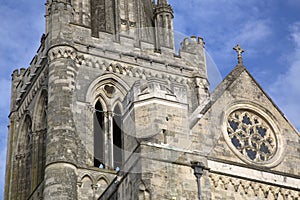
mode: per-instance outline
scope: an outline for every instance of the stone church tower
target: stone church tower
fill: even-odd
[[[46,0],[46,31],[41,40],[41,45],[28,68],[14,71],[12,75],[12,89],[6,174],[5,199],[20,200],[54,199],[89,200],[101,199],[124,200],[139,200],[248,199],[300,199],[300,136],[278,108],[252,77],[243,65],[241,56],[242,50],[238,45],[235,49],[238,53],[238,64],[214,91],[210,94],[206,68],[204,43],[201,37],[186,38],[182,41],[178,55],[175,51],[173,24],[173,11],[167,0]]]

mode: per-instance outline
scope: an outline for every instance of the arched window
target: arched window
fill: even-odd
[[[113,114],[113,160],[114,158],[113,163],[115,169],[117,168],[121,168],[122,164],[122,133],[121,128],[122,124],[121,117],[121,110],[118,104],[114,109]]]
[[[32,140],[33,141],[32,148],[33,149],[32,154],[32,160],[33,158],[32,165],[33,170],[32,175],[32,184],[31,182],[32,191],[34,191],[37,186],[43,181],[44,177],[45,164],[46,156],[46,147],[45,140],[46,142],[47,124],[47,117],[48,97],[47,90],[43,90],[35,107],[35,109],[33,121],[34,122],[33,129],[34,134]]]
[[[94,166],[100,168],[105,168],[106,166],[112,169],[119,170],[122,166],[122,146],[123,148],[122,139],[122,122],[121,109],[119,105],[116,105],[113,111],[108,111],[104,110],[99,100],[95,105],[94,120]]]
[[[73,4],[75,11],[74,20],[75,18],[75,23],[87,26],[90,26],[91,21],[90,18],[91,11],[90,10],[91,5],[90,0],[74,0],[73,3]]]
[[[17,184],[15,184],[15,190],[17,194],[17,196],[21,197],[21,199],[27,199],[31,192],[31,184],[32,162],[32,121],[30,115],[26,115],[22,126],[18,140],[18,148],[16,156],[16,164],[17,170],[16,176]]]
[[[94,119],[94,166],[96,167],[100,167],[104,168],[105,151],[104,146],[105,143],[104,138],[105,131],[104,124],[104,112],[101,103],[98,101],[95,106]]]
[[[32,138],[33,140],[32,131],[32,122],[31,118],[27,115],[25,121],[26,140],[25,159],[25,165],[26,173],[25,171],[26,182],[25,180],[26,195],[27,197],[30,195],[31,191],[31,187],[32,162],[32,151],[33,143]]]
[[[105,14],[106,14],[105,10],[106,6],[106,1],[104,0],[91,0],[91,22],[92,36],[95,37],[99,37],[99,31],[105,31],[106,29],[106,18]]]
[[[124,160],[123,155],[123,151],[124,146],[123,142],[124,138],[122,128],[122,106],[121,102],[123,102],[124,98],[128,92],[129,87],[124,81],[112,74],[105,74],[100,77],[94,81],[91,85],[89,90],[87,94],[87,98],[88,102],[92,103],[94,109],[93,116],[93,120],[91,119],[88,123],[94,124],[92,133],[87,136],[94,141],[93,146],[94,150],[88,149],[94,154],[93,157],[89,157],[89,159],[94,159],[94,167],[102,168],[115,169],[115,170],[122,169],[122,164]]]

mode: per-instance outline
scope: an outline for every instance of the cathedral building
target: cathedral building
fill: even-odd
[[[234,48],[238,56],[237,65],[217,87],[210,93],[203,38],[193,36],[182,40],[179,51],[175,50],[173,22],[174,13],[168,0],[46,0],[46,29],[37,52],[27,69],[15,70],[12,75],[12,87],[10,111],[4,199],[9,200],[109,200],[193,200],[197,199],[210,200],[271,199],[300,200],[300,135],[270,98],[259,85],[243,65],[242,55],[243,49],[238,45]]]

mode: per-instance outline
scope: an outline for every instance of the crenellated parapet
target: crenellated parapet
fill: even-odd
[[[179,50],[186,52],[194,53],[198,53],[198,50],[204,48],[204,43],[205,45],[203,38],[201,37],[192,36],[189,38],[185,38],[181,44],[181,49]]]
[[[27,69],[23,68],[19,69],[21,70],[16,69],[12,74],[12,87],[11,108],[11,112],[18,109],[18,116],[22,116],[29,105],[37,93],[46,83],[48,75],[47,67],[45,66],[47,59],[44,55],[44,49],[39,49],[38,53],[31,62],[29,67]]]
[[[21,68],[19,69],[15,69],[12,74],[12,80],[15,80],[23,76],[26,70],[25,68]]]
[[[186,61],[196,69],[196,73],[205,79],[208,79],[207,74],[206,59],[206,55],[205,51],[203,38],[194,36],[189,37],[191,38],[185,38],[181,44],[181,46],[179,50],[179,55],[182,59]]]
[[[51,14],[58,13],[65,10],[65,11],[67,10],[71,11],[72,9],[71,0],[47,0],[46,4],[47,8],[47,14]]]

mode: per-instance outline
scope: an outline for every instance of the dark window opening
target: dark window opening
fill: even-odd
[[[251,160],[255,160],[256,158],[257,152],[251,149],[246,149],[246,152],[248,156]]]
[[[102,106],[100,102],[98,101],[95,106],[94,119],[94,166],[96,167],[105,168],[104,163],[104,114]]]
[[[230,122],[229,120],[230,127],[234,130],[232,131],[236,131],[238,129],[239,123],[232,120]]]
[[[113,123],[113,150],[114,164],[114,168],[116,169],[120,169],[122,165],[122,146],[121,121],[121,111],[119,107],[120,106],[116,106],[114,110]]]
[[[92,0],[91,3],[91,26],[92,36],[94,37],[98,37],[99,39],[99,31],[105,31],[106,29],[106,22],[105,9],[106,5],[105,4],[105,0]]]

